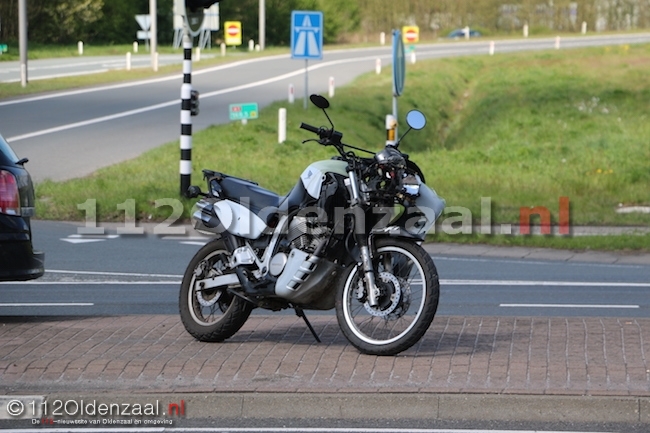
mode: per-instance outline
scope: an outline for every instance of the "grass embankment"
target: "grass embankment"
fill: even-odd
[[[647,102],[650,98],[650,45],[435,60],[408,65],[405,92],[399,101],[400,119],[413,107],[422,110],[430,121],[424,130],[411,132],[400,148],[422,167],[428,183],[453,207],[468,208],[475,223],[481,220],[481,197],[491,197],[491,222],[518,224],[521,207],[546,206],[558,223],[560,197],[570,197],[571,225],[649,225],[649,215],[615,213],[618,204],[650,204],[650,115]],[[333,155],[332,149],[322,148],[313,143],[301,144],[310,134],[297,128],[301,121],[317,125],[327,124],[322,112],[312,107],[305,112],[300,104],[277,103],[261,111],[260,118],[245,126],[237,123],[213,127],[195,134],[193,155],[194,183],[201,182],[200,168],[208,168],[255,180],[265,187],[285,194],[309,162]],[[155,208],[155,199],[178,197],[178,143],[170,143],[128,162],[104,169],[86,178],[60,183],[45,182],[37,186],[39,217],[54,219],[84,219],[76,205],[90,198],[97,199],[99,221],[124,220],[124,211],[116,208],[127,199],[135,199],[137,219],[163,219],[171,213],[170,206]],[[391,75],[387,72],[362,76],[350,86],[338,89],[329,113],[347,143],[375,150],[382,148],[384,117],[391,107]],[[618,237],[623,245],[580,237],[554,241],[553,247],[582,248],[650,248],[649,236]],[[288,107],[288,140],[283,145],[277,144],[277,108]],[[530,237],[470,237],[465,242],[521,243]],[[460,240],[461,236],[442,235],[441,240]],[[440,219],[460,216],[457,208]],[[184,200],[186,218],[193,202]],[[535,241],[547,244],[544,237],[537,237]]]

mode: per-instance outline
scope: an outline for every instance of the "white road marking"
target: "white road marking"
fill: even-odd
[[[607,282],[595,282],[573,281],[532,281],[510,280],[462,280],[440,279],[440,285],[471,286],[545,286],[568,287],[625,287],[650,288],[650,283]]]
[[[73,285],[177,285],[181,284],[181,281],[107,281],[42,281],[38,280],[0,282],[0,285],[62,285],[66,286]]]
[[[105,91],[109,91],[117,89],[140,86],[148,84],[152,84],[169,81],[182,80],[182,74],[175,75],[146,80],[142,80],[83,89],[59,92],[51,94],[41,95],[5,101],[0,102],[0,106],[11,105],[39,101],[56,98]],[[256,59],[240,61],[199,70],[193,72],[193,76],[199,75],[239,66],[246,65],[250,63],[276,59],[284,57],[288,57],[288,55],[281,55],[260,59]]]
[[[90,271],[68,270],[54,270],[46,269],[46,273],[72,274],[87,275],[117,276],[145,277],[154,278],[182,278],[182,275],[166,274],[142,273],[117,272],[103,271]]]
[[[174,100],[114,114],[46,129],[25,134],[6,138],[9,143],[77,128],[114,120],[164,108],[178,105],[178,98]],[[285,79],[304,74],[306,69],[302,68],[291,72],[271,78],[229,88],[207,93],[201,95],[202,99],[213,97],[242,90],[249,89],[284,80]],[[343,59],[314,65],[308,68],[310,70],[320,69],[325,67],[354,62],[375,60],[378,56],[369,56],[371,57],[348,59]],[[39,100],[35,98],[28,98],[24,100],[9,101],[0,105],[10,105],[11,101],[17,103],[28,99]],[[82,91],[78,91],[78,93],[89,93]],[[199,72],[206,73],[206,69]],[[147,82],[138,82],[139,85]],[[218,68],[211,68],[211,71]],[[94,88],[89,90],[96,91]]]
[[[58,74],[50,75],[37,76],[28,78],[30,81],[34,81],[41,80],[59,78],[79,76],[97,74],[107,72],[110,70],[108,69],[102,69],[98,70],[84,72],[75,72]],[[21,82],[21,79],[12,79],[10,80],[5,80],[0,82],[1,83],[7,83],[5,84],[12,83]]]
[[[448,254],[443,251],[439,253],[429,253],[434,261],[450,261],[469,262],[492,263],[497,262],[501,264],[519,264],[546,266],[554,266],[558,264],[558,260],[550,260],[546,261],[530,259],[526,257],[522,257],[518,259],[512,259],[501,257],[480,258],[476,257],[455,257],[441,256],[436,254]],[[643,269],[649,267],[646,265],[642,265],[611,263],[606,263],[571,261],[561,260],[562,264],[566,266],[577,267],[592,267],[605,268],[609,267],[618,269],[622,268],[639,269]]]
[[[509,307],[516,308],[581,308],[604,309],[637,309],[641,307],[638,305],[611,305],[589,304],[500,304],[499,307],[511,308]]]
[[[94,306],[94,303],[0,303],[0,307],[68,307],[72,306],[76,307],[83,306]]]

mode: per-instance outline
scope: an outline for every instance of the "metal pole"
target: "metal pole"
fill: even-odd
[[[154,71],[158,71],[158,64],[156,56],[157,50],[157,0],[150,0],[150,8],[151,24],[150,29],[151,51],[151,56],[152,67]]]
[[[265,0],[259,0],[259,46],[262,51],[265,49],[265,19],[266,21],[265,12]]]
[[[189,34],[189,29],[185,28],[183,39],[184,56],[183,65],[183,83],[181,89],[181,113],[180,117],[181,123],[180,149],[181,153],[180,168],[180,192],[181,196],[185,196],[191,183],[192,164],[191,163],[192,137],[191,100],[191,95],[192,87],[191,83],[192,63],[192,39]]]
[[[27,86],[28,78],[28,58],[27,54],[28,50],[27,45],[27,39],[28,29],[26,0],[18,0],[19,26],[19,42],[21,83],[23,88]]]
[[[394,131],[396,141],[397,140],[399,140],[398,135],[398,122],[399,124],[398,118],[399,120],[398,113],[398,100],[397,96],[393,96],[393,116],[395,120],[395,126]]]
[[[304,109],[307,109],[308,103],[307,105],[308,93],[308,59],[305,59],[305,85],[304,104]]]

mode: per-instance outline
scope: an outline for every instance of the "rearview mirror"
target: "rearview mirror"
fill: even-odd
[[[321,109],[325,109],[329,108],[330,105],[328,100],[324,97],[320,95],[316,94],[311,94],[310,97],[311,102],[317,107]]]
[[[418,110],[412,110],[407,113],[406,119],[407,123],[412,129],[419,130],[424,128],[426,124],[426,119],[423,113]]]

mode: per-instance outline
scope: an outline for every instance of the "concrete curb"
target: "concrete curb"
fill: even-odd
[[[95,404],[143,405],[150,404],[159,408],[153,418],[180,419],[236,418],[267,419],[328,419],[351,420],[367,418],[370,412],[375,419],[408,419],[448,421],[459,420],[542,422],[550,421],[571,422],[650,423],[650,397],[574,396],[542,395],[401,393],[255,393],[210,393],[112,394],[54,394],[43,397],[48,405],[49,414],[36,414],[38,418],[50,416],[53,406],[68,402]],[[93,419],[113,418],[132,419],[140,416],[84,416],[64,418]],[[170,413],[173,404],[175,409],[182,408],[181,413]],[[29,419],[31,414],[26,413],[24,418]]]

